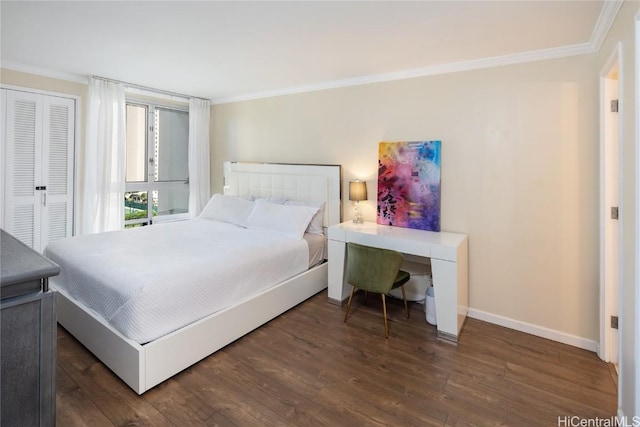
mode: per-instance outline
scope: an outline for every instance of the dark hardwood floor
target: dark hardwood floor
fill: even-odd
[[[411,319],[406,320],[401,302],[390,303],[390,338],[385,340],[379,298],[370,298],[366,307],[361,296],[355,298],[348,323],[342,323],[344,308],[328,304],[326,290],[139,397],[62,328],[58,327],[57,392],[57,426],[180,426],[217,425],[224,426],[319,425],[342,426],[379,425],[406,426],[557,426],[559,417],[609,418],[615,415],[617,405],[615,372],[594,353],[468,318],[457,346],[436,338],[436,328],[425,322],[421,304],[410,304]]]

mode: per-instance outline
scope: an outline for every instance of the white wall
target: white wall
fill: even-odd
[[[550,329],[595,346],[598,336],[598,196],[599,192],[598,83],[595,54],[486,69],[212,106],[212,191],[222,190],[222,164],[223,160],[341,164],[343,168],[343,194],[347,194],[347,182],[354,178],[367,179],[370,197],[364,208],[365,220],[375,220],[378,141],[441,139],[442,143],[442,230],[468,233],[470,249],[470,305],[473,309]],[[352,217],[351,204],[345,200],[344,220]]]
[[[636,167],[638,136],[636,131],[637,121],[637,83],[638,75],[636,54],[637,50],[635,35],[635,18],[640,10],[640,2],[629,2],[624,3],[598,55],[598,71],[603,68],[618,42],[622,42],[622,54],[620,108],[622,116],[622,160],[621,201],[620,205],[622,270],[621,274],[620,327],[621,344],[619,358],[619,412],[627,417],[640,416],[640,400],[638,396],[640,388],[640,374],[637,370],[636,361],[640,358],[638,337],[640,325],[637,303],[638,299],[638,273],[636,240],[638,235],[638,224],[636,176],[639,172]]]

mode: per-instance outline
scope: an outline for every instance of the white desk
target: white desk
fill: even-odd
[[[351,287],[345,281],[346,253],[346,242],[352,242],[369,246],[395,250],[402,253],[430,258],[432,271],[436,309],[438,336],[457,342],[468,311],[468,240],[466,235],[446,232],[434,232],[381,225],[371,222],[356,224],[352,222],[345,222],[328,228],[328,256],[329,260],[328,297],[331,302],[342,304],[348,297]]]

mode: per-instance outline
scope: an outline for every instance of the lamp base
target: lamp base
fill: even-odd
[[[355,204],[354,211],[354,215],[353,222],[357,224],[359,224],[363,223],[363,218],[359,201],[356,201]]]

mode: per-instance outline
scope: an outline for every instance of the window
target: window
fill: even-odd
[[[150,224],[155,220],[166,220],[186,218],[188,213],[189,194],[188,157],[188,138],[189,118],[188,111],[171,107],[128,101],[126,112],[126,179],[124,205],[125,227],[132,227]]]

